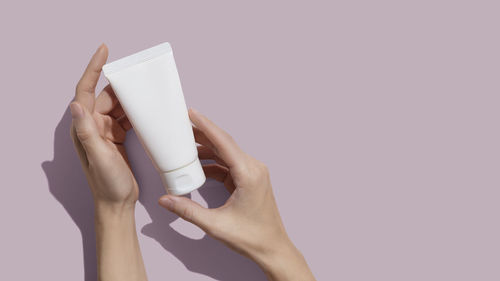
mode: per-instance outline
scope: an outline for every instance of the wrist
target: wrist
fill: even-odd
[[[98,280],[145,280],[146,273],[145,273],[139,246],[135,221],[135,204],[112,203],[104,201],[95,201],[95,225],[98,273]]]
[[[98,246],[106,241],[112,240],[116,242],[123,241],[131,241],[136,237],[135,220],[135,207],[121,204],[112,204],[100,202],[95,202],[95,228]]]
[[[315,280],[309,268],[305,259],[300,251],[295,246],[288,237],[280,243],[276,243],[270,250],[254,259],[266,274],[270,280],[299,280],[304,281]]]
[[[135,203],[133,204],[122,202],[111,202],[105,201],[95,200],[94,204],[95,208],[95,215],[96,223],[104,220],[109,221],[120,221],[129,220],[130,218],[134,219],[135,209]]]

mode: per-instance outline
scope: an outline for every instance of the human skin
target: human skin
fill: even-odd
[[[264,164],[242,151],[230,135],[221,129],[206,117],[194,109],[189,109],[189,116],[192,122],[196,142],[201,145],[198,148],[199,159],[213,159],[216,163],[202,166],[206,176],[222,182],[231,195],[224,205],[215,209],[207,209],[188,198],[169,195],[162,196],[159,200],[160,205],[200,227],[209,235],[221,241],[231,248],[256,262],[266,274],[269,280],[315,280],[304,258],[288,237],[277,207],[273,193],[268,169]]]
[[[135,206],[139,193],[138,186],[128,162],[123,144],[125,140],[126,132],[131,126],[127,119],[123,117],[123,110],[118,103],[110,87],[105,87],[96,99],[95,90],[101,70],[107,59],[108,51],[106,45],[101,45],[94,54],[76,88],[76,94],[74,100],[70,105],[72,117],[71,135],[94,198],[98,279],[102,281],[122,280],[127,281],[147,280],[146,274],[138,242],[135,221]]]
[[[269,280],[315,280],[304,258],[288,237],[280,216],[273,193],[268,170],[264,164],[242,151],[231,137],[207,118],[195,110],[189,109],[189,116],[192,122],[200,159],[213,159],[215,163],[202,166],[206,175],[224,183],[231,196],[223,206],[215,209],[208,209],[185,197],[166,195],[159,199],[160,205],[202,228],[207,234],[221,241],[231,248],[255,261],[264,271]],[[126,132],[131,126],[109,85],[95,98],[95,90],[102,67],[107,61],[108,51],[106,45],[101,45],[93,56],[77,86],[75,98],[70,105],[73,120],[71,128],[71,135],[94,198],[97,247],[98,277],[100,281],[125,280],[147,280],[136,232],[134,212],[139,193],[139,188],[129,165],[123,144],[125,140]]]

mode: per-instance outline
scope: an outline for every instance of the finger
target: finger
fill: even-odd
[[[106,62],[108,55],[108,49],[103,43],[97,50],[91,59],[79,82],[78,83],[76,89],[75,100],[84,107],[90,112],[93,112],[94,108],[95,94],[95,90],[101,71],[102,67]]]
[[[126,115],[121,105],[119,103],[110,113],[109,111],[109,115],[116,119],[119,119]]]
[[[97,97],[96,99],[95,106],[95,111],[96,111],[102,114],[107,114],[109,113],[119,105],[118,100],[112,89],[110,85],[108,84],[101,92]]]
[[[127,117],[128,116],[125,116],[123,117],[119,120],[118,121],[120,125],[124,130],[125,132],[131,129],[132,127],[131,123],[130,122]]]
[[[204,165],[203,168],[204,172],[207,177],[212,178],[220,182],[224,183],[224,185],[228,191],[229,193],[233,193],[234,189],[235,191],[235,186],[232,180],[232,178],[229,171],[230,170],[225,167],[217,164],[207,164],[209,165]]]
[[[108,112],[108,115],[116,120],[121,128],[126,132],[127,131],[132,127],[130,122],[123,109],[119,102],[110,112]]]
[[[70,130],[70,135],[78,155],[81,162],[84,167],[88,167],[88,160],[85,151],[76,134],[76,130],[73,124],[72,123]]]
[[[227,164],[229,168],[235,168],[243,163],[244,155],[243,151],[241,150],[229,134],[224,131],[207,118],[195,110],[190,108],[189,113],[190,118],[193,123],[205,136],[210,142],[213,146],[214,152]]]
[[[212,160],[219,164],[227,167],[227,164],[219,157],[216,154],[212,149],[208,147],[203,145],[198,145],[200,146],[197,146],[198,153],[198,157],[203,160],[207,159]]]
[[[107,85],[101,92],[96,99],[95,110],[101,114],[110,116],[116,120],[121,128],[126,132],[132,127],[123,109],[110,85]]]
[[[108,115],[100,115],[94,119],[97,125],[97,128],[99,128],[99,132],[101,136],[111,141],[116,144],[120,144],[124,142],[126,137],[126,132],[121,126],[117,120]]]
[[[99,155],[99,151],[102,151],[104,145],[105,145],[104,141],[100,135],[96,124],[89,111],[77,102],[72,102],[70,105],[71,112],[73,120],[73,125],[75,129],[75,134],[85,151],[88,159],[93,155]]]
[[[194,127],[192,127],[195,140],[195,142],[201,144],[205,146],[213,149],[214,147],[213,145],[203,132],[198,128],[193,126]]]
[[[172,212],[176,214],[182,218],[198,226],[207,232],[209,232],[209,228],[212,224],[213,218],[213,213],[208,209],[203,207],[197,203],[188,198],[180,196],[164,195],[159,200],[159,204],[163,207]]]
[[[220,182],[224,182],[227,177],[229,173],[229,171],[227,168],[217,164],[206,164],[208,165],[203,165],[203,169],[207,177],[212,178]]]

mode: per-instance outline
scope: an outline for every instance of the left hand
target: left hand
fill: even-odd
[[[139,193],[138,185],[130,168],[124,146],[126,132],[131,126],[110,85],[106,86],[96,99],[95,96],[95,89],[100,76],[102,67],[106,62],[108,55],[108,48],[103,44],[97,50],[91,59],[83,75],[77,85],[74,101],[70,105],[71,113],[73,120],[71,128],[71,135],[93,195],[97,207],[103,205],[120,207],[135,206]]]

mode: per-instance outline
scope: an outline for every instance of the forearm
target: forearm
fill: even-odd
[[[295,247],[291,241],[287,241],[280,244],[273,245],[272,249],[264,254],[256,255],[253,258],[264,272],[270,281],[314,281],[315,279],[307,264],[307,263],[300,251]]]
[[[136,281],[140,280],[143,281],[147,280],[146,274],[136,232],[135,221],[134,207],[112,206],[96,203],[95,218],[96,239],[97,243],[98,280],[103,281]]]

